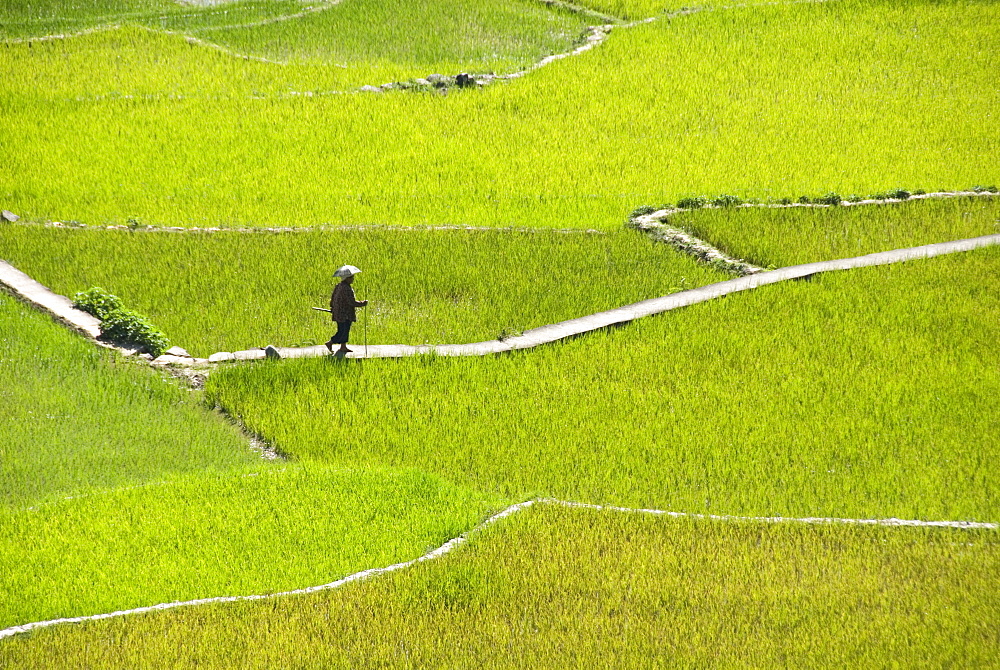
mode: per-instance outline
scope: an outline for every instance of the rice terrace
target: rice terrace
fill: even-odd
[[[0,15],[0,668],[273,667],[1000,667],[1000,85],[1000,17],[986,0],[272,0],[4,0]]]

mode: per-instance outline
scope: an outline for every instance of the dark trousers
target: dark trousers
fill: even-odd
[[[336,344],[347,344],[352,323],[351,321],[345,321],[343,322],[337,322],[337,331],[331,339],[330,342]]]

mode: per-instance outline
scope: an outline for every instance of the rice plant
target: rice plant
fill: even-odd
[[[82,616],[190,599],[271,593],[324,584],[360,570],[414,558],[473,527],[499,501],[494,497],[454,486],[425,473],[374,468],[361,470],[259,464],[255,472],[222,474],[195,472],[132,488],[125,487],[18,509],[0,508],[0,627],[68,616]]]
[[[94,285],[102,286],[148,316],[174,342],[196,356],[273,345],[286,346],[322,343],[332,334],[330,317],[311,308],[328,306],[335,268],[349,262],[364,269],[355,289],[371,302],[366,318],[370,343],[447,343],[481,341],[723,279],[723,275],[702,267],[636,232],[622,229],[602,235],[540,232],[437,230],[412,231],[375,229],[275,234],[181,234],[96,230],[62,230],[32,226],[0,227],[0,256],[65,296]],[[360,323],[354,341],[363,337]]]
[[[0,661],[18,667],[192,665],[207,667],[573,667],[723,666],[734,667],[809,666],[819,658],[832,665],[991,665],[999,649],[993,625],[1000,611],[994,588],[1000,564],[996,532],[702,522],[545,507],[531,509],[475,536],[471,544],[445,557],[335,591],[259,603],[242,603],[173,611],[44,630],[0,644]]]
[[[239,432],[220,417],[207,412],[187,390],[151,370],[124,361],[116,354],[97,348],[53,321],[0,294],[0,340],[5,350],[0,361],[0,392],[4,420],[0,422],[0,505],[18,507],[111,488],[143,484],[197,472],[213,475],[247,471],[257,459]]]
[[[639,321],[621,329],[497,358],[377,360],[357,364],[324,360],[291,361],[221,370],[207,380],[210,396],[302,460],[360,467],[373,463],[416,468],[514,499],[542,494],[564,499],[723,514],[993,520],[998,516],[996,479],[998,379],[991,346],[998,334],[996,266],[1000,253],[995,248],[896,266],[859,270],[764,288]]]
[[[670,217],[666,223],[688,230],[735,255],[765,266],[782,266],[856,256],[899,248],[1000,233],[1000,198],[973,198],[910,201],[896,204],[822,208],[764,208],[708,209],[681,213]]]
[[[183,39],[140,31],[0,49],[1,138],[8,162],[0,186],[4,206],[30,219],[124,224],[131,216],[152,224],[192,226],[391,223],[616,228],[633,208],[699,193],[728,193],[762,200],[794,193],[867,193],[884,184],[904,184],[910,189],[953,189],[995,181],[999,140],[981,129],[1000,107],[997,88],[981,85],[981,77],[997,70],[1000,51],[990,3],[836,2],[707,11],[613,32],[601,48],[552,64],[514,82],[447,94],[319,95],[338,81],[337,68],[250,62],[183,43]]]

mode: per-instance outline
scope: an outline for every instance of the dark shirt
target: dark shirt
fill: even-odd
[[[351,285],[341,282],[335,287],[330,300],[330,305],[332,320],[336,322],[353,322],[357,320],[355,308],[363,304],[356,300],[354,291]]]

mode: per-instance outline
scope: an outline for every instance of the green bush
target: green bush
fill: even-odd
[[[903,189],[893,189],[888,194],[891,199],[905,200],[910,199],[911,193]]]
[[[735,207],[743,203],[742,199],[737,196],[723,194],[713,199],[712,204],[717,207]]]
[[[102,320],[102,334],[113,341],[126,342],[144,345],[153,356],[158,356],[170,347],[169,339],[160,331],[144,316],[132,310],[121,308],[110,313],[106,319]]]
[[[99,318],[102,323],[102,335],[111,341],[143,345],[153,356],[157,356],[170,347],[169,339],[145,317],[137,312],[123,307],[120,298],[99,287],[93,287],[85,291],[76,293],[73,298],[74,306]]]
[[[689,197],[683,198],[678,201],[677,206],[680,209],[698,209],[704,207],[707,202],[706,198],[702,196],[695,196],[693,197]]]
[[[76,293],[73,297],[73,306],[90,314],[103,321],[112,312],[121,308],[122,306],[120,298],[99,287],[93,287],[88,290]]]
[[[816,199],[817,203],[829,205],[833,206],[840,205],[843,199],[838,193],[830,192],[821,197]]]

